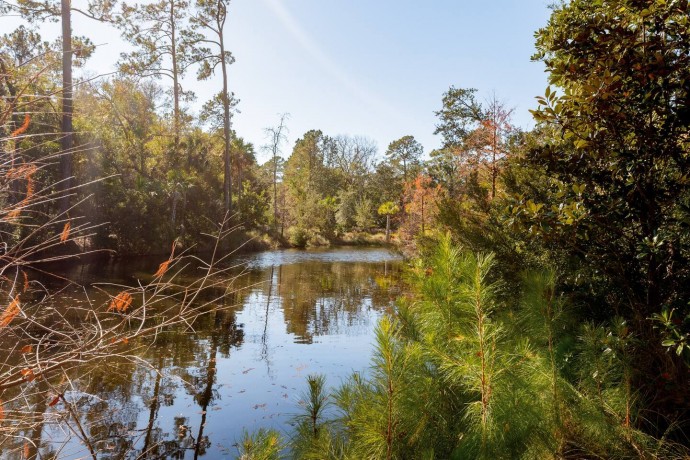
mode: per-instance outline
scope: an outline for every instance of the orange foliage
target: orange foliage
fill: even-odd
[[[17,218],[20,214],[22,209],[18,208],[11,211],[7,214],[7,218],[9,219],[13,219]]]
[[[26,345],[21,349],[21,353],[30,353],[34,350],[33,349],[32,345]]]
[[[20,135],[24,133],[28,128],[30,123],[31,118],[29,114],[25,114],[24,122],[21,126],[11,133],[11,137],[15,137]]]
[[[68,239],[70,234],[71,226],[70,222],[66,222],[60,237],[60,241],[64,243]]]
[[[54,397],[49,404],[49,407],[52,407],[56,405],[59,401],[61,396],[59,395],[58,395]]]
[[[22,207],[26,205],[32,197],[34,193],[35,183],[32,175],[38,170],[35,164],[29,164],[13,168],[7,171],[6,176],[9,180],[25,179],[27,183],[26,195],[24,199],[16,205],[15,209],[11,210],[7,215],[7,219],[15,219],[20,215]]]
[[[413,240],[416,235],[425,233],[429,229],[429,225],[433,223],[438,212],[438,201],[441,191],[439,185],[434,185],[430,177],[421,173],[413,180],[404,184],[405,208],[405,215],[400,230],[400,236],[405,240],[409,241]]]
[[[35,164],[25,164],[9,169],[6,173],[6,178],[10,180],[22,179],[27,179],[33,175],[38,169]]]
[[[17,295],[8,306],[5,310],[0,317],[0,328],[8,326],[13,319],[19,314],[21,310],[20,308],[19,295]]]
[[[114,310],[118,312],[122,313],[126,312],[131,305],[133,300],[132,295],[125,291],[122,291],[112,300],[110,305],[108,311]]]
[[[163,276],[167,271],[172,261],[173,261],[177,240],[175,240],[172,244],[171,252],[170,256],[168,260],[160,264],[158,269],[154,276],[156,278]]]
[[[163,276],[169,267],[171,260],[167,260],[159,265],[159,267],[157,271],[154,275],[155,278]]]
[[[21,374],[26,381],[30,382],[34,380],[35,380],[36,376],[33,370],[29,368],[25,368],[20,371]]]

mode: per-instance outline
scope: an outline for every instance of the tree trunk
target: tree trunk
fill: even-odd
[[[173,114],[174,144],[174,150],[171,165],[177,165],[179,152],[180,132],[181,125],[180,120],[180,106],[179,102],[180,98],[180,90],[178,78],[178,69],[176,39],[176,30],[175,7],[174,0],[170,0],[170,13],[171,35],[171,54],[172,66],[173,88],[173,97],[174,101]]]
[[[390,242],[390,214],[387,214],[386,219],[387,217],[386,228],[386,241],[387,243]]]
[[[62,60],[63,79],[62,86],[63,93],[62,98],[62,118],[61,129],[62,133],[61,146],[62,153],[59,160],[60,172],[60,188],[61,196],[59,202],[59,208],[61,213],[65,213],[70,207],[69,189],[72,187],[72,161],[73,139],[73,126],[72,122],[73,108],[72,58],[71,21],[71,5],[70,0],[61,0],[62,44],[62,49],[63,53]]]
[[[223,81],[223,86],[224,130],[225,145],[224,148],[224,210],[229,216],[232,211],[232,201],[231,188],[232,184],[231,171],[230,136],[231,131],[230,112],[230,102],[228,88],[227,63],[225,57],[224,41],[222,28],[219,28],[219,38],[221,57],[221,62]]]
[[[277,195],[277,153],[274,145],[273,154],[273,183],[274,201],[273,199],[274,205],[274,229],[277,229],[278,225],[278,218]]]

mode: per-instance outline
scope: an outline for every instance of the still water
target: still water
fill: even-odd
[[[88,382],[81,382],[84,391],[70,396],[79,401],[80,411],[89,422],[90,435],[97,440],[104,458],[236,458],[236,444],[245,430],[250,432],[262,427],[275,429],[290,437],[292,417],[298,412],[300,395],[304,392],[306,375],[317,373],[326,374],[329,386],[336,386],[354,371],[367,373],[376,323],[401,293],[400,257],[384,249],[344,249],[310,251],[285,250],[265,252],[239,259],[247,273],[238,279],[232,309],[204,316],[189,330],[171,331],[160,337],[152,347],[141,352],[141,356],[152,368],[114,360],[93,373]],[[67,433],[53,429],[46,423],[40,435],[42,457],[79,458],[87,454],[82,446]],[[132,282],[138,270],[150,271],[151,267],[142,262],[141,266],[103,265],[79,267],[72,275],[87,283],[93,281]],[[55,452],[56,446],[66,443],[60,452]]]

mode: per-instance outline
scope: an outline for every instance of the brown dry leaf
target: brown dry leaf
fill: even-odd
[[[32,353],[33,349],[32,345],[25,345],[25,346],[21,348],[21,353],[25,353],[24,354],[28,353]]]
[[[23,279],[23,292],[25,293],[28,291],[29,287],[29,281],[26,272],[22,271]]]
[[[17,295],[8,306],[5,310],[0,317],[0,328],[8,326],[13,319],[19,314],[21,310],[20,308],[19,295]]]
[[[114,310],[118,312],[122,313],[126,312],[131,305],[133,300],[132,295],[125,291],[122,291],[112,300],[110,305],[108,311]]]
[[[30,455],[30,449],[29,444],[28,442],[24,442],[23,451],[23,458],[28,460]]]
[[[7,215],[7,219],[13,219],[18,218],[21,212],[21,208],[16,208],[8,213]]]
[[[54,406],[58,403],[60,399],[60,395],[58,395],[54,397],[49,404],[49,407],[53,407]]]
[[[4,411],[3,402],[4,401],[0,400],[0,420],[1,422],[4,418]]]
[[[71,228],[71,224],[70,222],[66,222],[60,237],[60,242],[66,242],[69,237]]]
[[[160,264],[160,265],[157,271],[153,276],[157,278],[163,276],[167,270],[172,260],[170,259]]]
[[[29,382],[33,381],[36,377],[36,376],[32,369],[28,368],[24,368],[20,372],[24,379],[25,380]]]
[[[27,164],[23,164],[16,167],[10,168],[6,173],[6,178],[10,180],[23,179],[27,179],[33,175],[38,169],[36,165],[31,163]]]
[[[33,196],[34,192],[34,180],[32,175],[28,175],[26,179],[27,179],[27,187],[26,196],[22,202],[22,203],[26,203]]]
[[[24,133],[28,128],[31,120],[31,118],[29,114],[25,114],[24,122],[21,126],[11,133],[11,137],[15,137],[20,135]]]

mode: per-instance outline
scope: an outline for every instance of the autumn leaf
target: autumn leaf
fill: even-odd
[[[30,175],[26,177],[27,183],[27,187],[26,196],[22,202],[22,203],[26,203],[33,196],[34,192],[34,180],[32,175]]]
[[[5,310],[0,317],[0,328],[8,326],[13,319],[18,315],[21,310],[20,308],[19,295],[17,295],[8,306]]]
[[[60,242],[64,242],[68,239],[70,234],[71,226],[70,222],[66,222],[62,231],[60,238]]]
[[[177,243],[177,239],[173,241],[171,249],[171,253],[168,260],[160,264],[158,269],[154,276],[156,278],[163,276],[167,271],[169,267],[169,266],[173,260],[176,247]]]
[[[59,395],[58,395],[54,397],[49,404],[49,407],[52,407],[56,405],[59,401],[61,396]]]
[[[23,279],[23,292],[25,293],[28,291],[29,287],[29,281],[26,272],[22,271]]]
[[[27,354],[25,353],[30,353],[34,350],[33,349],[32,345],[25,345],[25,346],[21,348],[21,353]]]
[[[23,458],[25,459],[29,459],[30,453],[30,448],[29,443],[25,441],[24,443],[23,450]]]
[[[26,179],[32,176],[37,170],[37,166],[34,164],[28,163],[30,164],[23,164],[19,166],[11,168],[7,171],[5,175],[7,179],[11,180],[22,179]]]
[[[20,373],[26,381],[30,382],[34,380],[35,380],[36,376],[32,369],[28,368],[27,368],[20,370]]]
[[[0,420],[1,422],[4,418],[4,411],[3,402],[4,401],[0,400]]]
[[[167,271],[172,260],[170,259],[160,264],[158,269],[157,272],[153,276],[157,278],[163,276],[166,272]]]
[[[24,122],[21,126],[11,133],[11,137],[16,137],[24,133],[28,129],[30,122],[31,118],[29,114],[25,114]]]
[[[108,311],[114,310],[118,312],[123,313],[131,306],[133,300],[132,295],[125,291],[122,291],[112,300],[110,305]]]
[[[7,219],[14,219],[20,216],[21,210],[20,208],[16,208],[8,213],[7,215]]]

